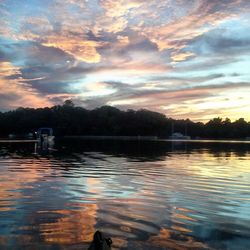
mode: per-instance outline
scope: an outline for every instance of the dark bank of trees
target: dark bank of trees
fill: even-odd
[[[202,138],[212,138],[217,139],[221,138],[232,139],[230,138],[239,139],[250,137],[250,123],[246,121],[242,118],[232,123],[229,119],[215,118],[204,124],[199,122],[193,122],[189,119],[185,120],[176,120],[166,117],[162,114],[143,109],[138,111],[132,110],[122,111],[116,108],[108,106],[104,106],[93,110],[88,110],[81,107],[75,107],[71,101],[66,101],[64,105],[47,108],[40,108],[36,109],[28,108],[19,108],[13,111],[0,113],[0,137],[5,137],[12,133],[20,135],[35,131],[40,127],[52,127],[56,135],[60,136],[67,135],[88,135],[127,136],[157,136],[165,138],[171,135],[174,127],[174,132],[186,133],[193,138],[199,137]]]

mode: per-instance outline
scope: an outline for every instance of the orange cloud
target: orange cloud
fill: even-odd
[[[4,105],[13,109],[21,106],[30,107],[43,107],[52,105],[47,98],[39,95],[37,91],[29,86],[21,76],[20,68],[16,67],[9,62],[0,62],[0,95],[5,95]],[[12,79],[11,76],[19,76],[19,77]],[[1,97],[3,100],[3,96]]]
[[[106,16],[116,18],[114,17],[119,17],[124,16],[132,9],[140,7],[142,4],[142,2],[136,1],[116,0],[117,1],[111,0],[101,0],[100,2],[102,7],[104,8],[106,15]]]
[[[101,45],[100,44],[99,42],[93,41],[83,40],[81,39],[77,36],[71,36],[68,34],[61,34],[63,35],[49,36],[46,38],[46,42],[42,42],[42,45],[50,47],[55,47],[60,49],[72,55],[77,59],[88,63],[96,63],[100,61],[101,59],[101,55],[97,52],[96,48]]]
[[[171,23],[166,25],[162,24],[157,27],[146,27],[142,28],[141,32],[148,37],[151,41],[156,43],[160,50],[169,49],[176,49],[180,50],[186,46],[185,40],[190,40],[203,34],[216,25],[230,18],[228,14],[219,13],[215,13],[207,16],[194,15],[185,17],[184,19],[175,21]],[[208,26],[204,27],[205,24],[210,25],[210,27]]]
[[[187,59],[195,55],[194,53],[190,52],[184,52],[182,53],[173,53],[173,56],[172,54],[171,59],[175,62],[185,61]]]
[[[232,119],[237,119],[244,117],[248,120],[250,120],[249,111],[250,106],[248,96],[250,86],[248,86],[237,88],[237,86],[227,86],[228,90],[224,88],[226,86],[216,87],[216,96],[215,93],[215,87],[211,86],[204,87],[202,88],[198,86],[191,89],[187,88],[182,90],[178,90],[168,91],[164,89],[160,90],[157,86],[149,85],[151,88],[145,88],[146,91],[138,91],[133,94],[124,95],[122,99],[118,94],[118,98],[113,97],[111,102],[110,100],[107,104],[120,107],[133,108],[137,109],[142,107],[164,113],[169,117],[178,119],[189,118],[198,121],[206,121],[217,116],[224,118],[229,117]]]
[[[181,18],[164,23],[160,23],[159,25],[144,25],[144,24],[133,27],[133,29],[145,36],[150,40],[155,43],[156,43],[160,51],[167,49],[173,49],[174,51],[172,52],[171,59],[176,62],[185,60],[191,56],[192,56],[191,52],[180,53],[179,51],[187,46],[188,42],[189,41],[207,32],[223,22],[233,18],[237,14],[220,11],[210,12],[211,7],[210,5],[206,11],[200,1],[200,3],[192,12]]]
[[[89,63],[98,63],[101,59],[101,55],[97,52],[97,48],[103,45],[103,43],[88,39],[86,35],[89,30],[91,30],[91,21],[82,18],[79,14],[71,15],[68,4],[74,4],[82,8],[86,5],[83,1],[73,0],[69,0],[58,6],[51,4],[50,7],[50,11],[54,13],[54,18],[60,25],[60,29],[56,31],[52,23],[54,22],[48,20],[47,16],[40,16],[23,18],[20,22],[20,28],[18,32],[9,28],[10,26],[6,20],[7,27],[3,28],[0,28],[0,32],[6,37],[19,41],[35,41],[45,46],[58,48],[75,57],[77,60]]]
[[[113,33],[117,33],[124,30],[129,24],[129,19],[127,15],[133,14],[142,4],[142,2],[140,1],[132,1],[120,0],[116,1],[112,0],[101,0],[99,5],[103,8],[104,12],[105,13],[96,18],[95,26],[93,28],[94,31],[98,33],[100,31],[104,31]]]

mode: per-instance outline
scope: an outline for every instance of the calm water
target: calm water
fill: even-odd
[[[147,142],[77,141],[58,141],[53,150],[41,150],[33,144],[0,144],[0,249],[86,249],[95,231],[100,229],[113,239],[113,249],[250,249],[250,144],[222,143],[191,143]]]

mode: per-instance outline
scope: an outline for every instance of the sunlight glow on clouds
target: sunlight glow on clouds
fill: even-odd
[[[22,2],[15,0],[2,0],[0,4],[1,23],[0,28],[0,110],[7,110],[21,106],[42,107],[60,104],[70,97],[76,104],[88,108],[93,108],[103,105],[112,105],[121,108],[146,108],[158,111],[174,118],[189,118],[203,121],[219,116],[234,119],[242,117],[250,120],[250,102],[248,98],[250,91],[250,13],[250,2],[246,0],[229,0],[225,1],[205,0],[164,0],[160,1],[126,0],[59,0],[43,1],[35,0]]]
[[[46,105],[52,105],[47,99],[42,97],[36,90],[29,86],[29,85],[21,76],[20,69],[14,66],[8,62],[0,62],[0,104],[3,109],[12,108],[16,108],[20,107],[16,104],[16,100],[25,106],[29,106],[38,107]],[[17,78],[11,78],[14,74]],[[35,80],[37,79],[32,79]]]

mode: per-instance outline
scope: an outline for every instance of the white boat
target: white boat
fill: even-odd
[[[169,138],[170,139],[183,140],[187,140],[191,139],[191,137],[186,135],[181,134],[183,133],[176,132],[172,134]]]

